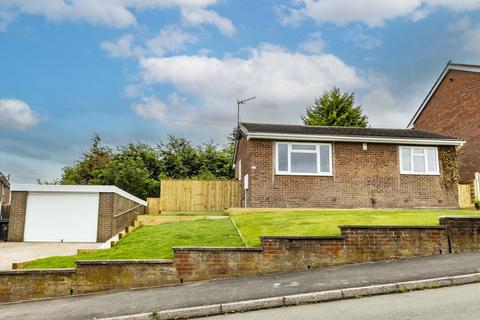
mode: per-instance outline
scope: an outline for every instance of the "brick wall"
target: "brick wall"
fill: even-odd
[[[477,217],[470,217],[461,216],[457,217],[440,217],[440,224],[446,227],[448,231],[450,246],[450,251],[453,253],[466,252],[471,251],[475,251],[480,249],[480,219]]]
[[[262,237],[261,248],[174,248],[174,263],[177,269],[178,277],[186,281],[192,281],[246,275],[305,270],[315,268],[345,264],[442,254],[448,252],[448,243],[444,227],[384,227],[342,226],[340,237]]]
[[[177,275],[171,260],[114,260],[110,261],[78,261],[75,281],[72,285],[73,294],[77,294],[133,288],[157,286],[178,283]]]
[[[186,281],[226,278],[238,276],[294,271],[345,264],[435,255],[476,250],[480,250],[480,217],[442,217],[440,226],[417,227],[407,226],[341,226],[341,235],[334,237],[261,237],[262,246],[258,248],[208,248],[182,247],[174,248],[174,260],[77,261],[77,268],[68,270],[17,270],[0,272],[0,302],[16,301],[36,298],[61,296],[75,294],[174,284]]]
[[[75,269],[66,269],[62,270],[59,269],[55,270],[20,270],[0,271],[0,302],[14,302],[24,300],[28,300],[40,298],[51,297],[66,296],[71,294],[71,290],[75,275]]]
[[[116,234],[123,230],[128,226],[132,224],[138,214],[145,214],[145,206],[140,206],[135,202],[114,193],[100,193],[99,212],[97,231],[97,241],[102,242],[106,241]],[[128,211],[130,209],[134,208],[137,207],[136,209]]]
[[[460,138],[466,141],[465,145],[459,149],[460,173],[460,182],[468,182],[474,179],[474,173],[480,171],[480,87],[480,73],[455,70],[450,70],[446,75],[414,124],[414,129],[447,135]]]
[[[362,143],[332,143],[333,149],[333,176],[309,176],[275,175],[274,156],[275,142],[270,140],[256,140],[250,139],[247,147],[239,150],[239,155],[242,159],[242,171],[249,174],[248,207],[322,207],[345,208],[363,208],[372,207],[372,199],[374,199],[376,208],[448,207],[458,207],[458,198],[457,185],[446,186],[443,182],[443,162],[441,148],[455,148],[439,146],[440,176],[422,175],[401,175],[399,162],[398,145],[390,144],[367,144],[368,150],[362,150]]]
[[[8,241],[17,242],[23,241],[24,236],[24,232],[26,211],[28,192],[14,191],[11,194],[11,198],[10,217],[8,233]]]

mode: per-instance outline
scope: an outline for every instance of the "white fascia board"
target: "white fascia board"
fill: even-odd
[[[299,141],[323,141],[327,142],[331,141],[340,142],[351,142],[380,143],[399,144],[422,145],[445,145],[460,146],[464,144],[464,141],[458,140],[449,140],[427,139],[397,138],[372,137],[348,136],[318,135],[283,134],[263,133],[251,133],[248,134],[248,139],[267,139],[276,140]]]
[[[28,184],[12,184],[11,191],[41,192],[49,192],[82,193],[114,193],[144,206],[147,206],[147,202],[139,198],[134,196],[127,192],[115,186],[93,185],[50,185]]]
[[[448,72],[448,71],[453,70],[465,71],[472,72],[480,72],[480,68],[477,66],[462,65],[454,64],[450,64],[445,67],[443,71],[423,101],[421,105],[412,118],[409,123],[407,127],[408,129],[412,129],[416,120],[420,115],[427,104]]]

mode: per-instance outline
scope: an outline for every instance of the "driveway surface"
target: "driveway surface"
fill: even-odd
[[[262,320],[266,319],[285,320],[340,320],[344,319],[367,320],[402,320],[406,319],[413,320],[424,320],[428,319],[443,320],[475,320],[480,318],[480,284],[466,285],[406,293],[347,300],[293,307],[265,310],[213,317],[209,317],[210,320]]]
[[[76,254],[77,249],[91,249],[99,247],[102,243],[51,243],[29,242],[6,242],[0,241],[0,270],[11,269],[11,263],[28,261],[50,256],[63,256]]]
[[[95,294],[12,304],[0,304],[0,319],[20,319],[24,320],[37,319],[61,320],[68,319],[74,320],[99,318],[148,312],[178,308],[239,301],[352,287],[407,281],[475,273],[480,265],[480,252],[444,255],[403,260],[340,266],[299,272],[258,276],[240,277],[235,279],[190,283],[176,286],[133,290],[100,294]]]

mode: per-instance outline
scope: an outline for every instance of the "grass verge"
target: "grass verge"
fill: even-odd
[[[414,226],[419,225],[432,226],[439,225],[439,216],[464,215],[479,215],[476,211],[454,210],[339,210],[299,211],[283,211],[279,212],[274,210],[266,212],[262,210],[262,212],[255,213],[254,211],[250,213],[240,214],[232,216],[236,225],[242,234],[248,246],[260,246],[260,241],[259,236],[312,236],[317,235],[332,236],[341,234],[338,225],[401,225]]]
[[[24,268],[28,269],[49,268],[68,268],[75,267],[75,260],[102,260],[135,259],[159,259],[172,258],[173,255],[172,246],[244,246],[242,241],[229,219],[223,220],[203,220],[183,222],[141,227],[128,235],[124,238],[113,248],[85,254],[69,256],[56,256],[35,260],[25,265]]]

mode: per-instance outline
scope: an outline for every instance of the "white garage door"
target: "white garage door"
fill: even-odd
[[[27,202],[24,241],[67,242],[96,242],[97,236],[97,230],[99,199],[99,193],[77,193],[29,192]]]

